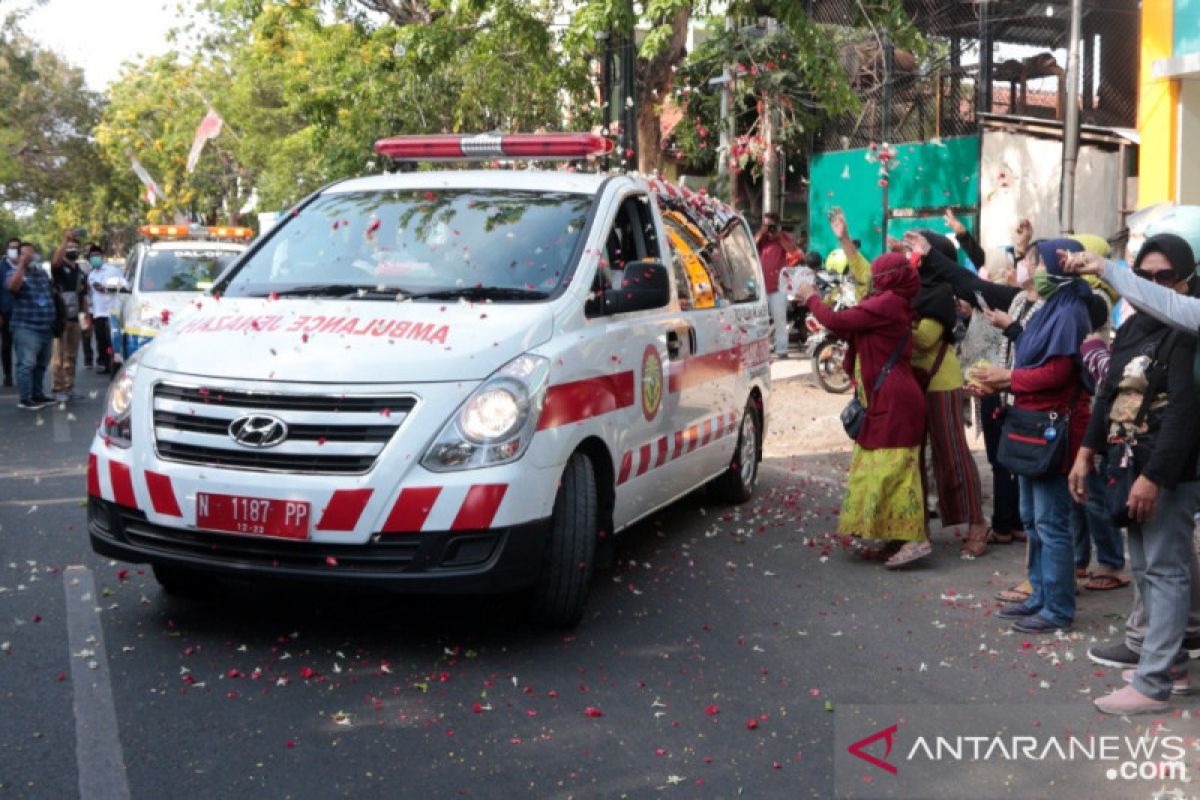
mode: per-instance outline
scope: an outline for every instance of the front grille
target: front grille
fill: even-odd
[[[120,523],[126,540],[131,544],[166,555],[194,555],[212,561],[231,563],[247,563],[276,568],[326,572],[347,571],[378,573],[401,571],[414,561],[420,547],[419,538],[385,539],[369,544],[339,544],[302,542],[162,527],[148,522],[142,513],[119,508]],[[326,559],[331,556],[337,561],[333,568]]]
[[[232,390],[162,383],[154,387],[153,418],[157,454],[164,460],[222,468],[312,474],[360,474],[368,471],[417,403],[412,396],[305,394]],[[267,449],[242,445],[229,435],[230,424],[241,416],[267,413],[287,423],[288,434],[284,442]]]
[[[323,395],[289,394],[227,390],[212,388],[187,386],[163,383],[156,387],[155,397],[203,405],[235,407],[244,410],[263,410],[274,412],[289,410],[337,413],[362,412],[385,415],[392,413],[403,415],[409,412],[415,404],[415,399],[407,396],[393,397],[345,395]]]

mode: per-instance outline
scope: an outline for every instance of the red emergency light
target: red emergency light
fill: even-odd
[[[613,142],[603,136],[587,133],[547,133],[543,134],[418,135],[393,137],[377,141],[375,148],[378,154],[398,160],[413,161],[479,161],[500,159],[547,160],[571,160],[603,155],[612,151]]]

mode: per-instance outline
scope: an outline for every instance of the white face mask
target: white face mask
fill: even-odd
[[[17,248],[9,248],[6,253],[7,259],[14,262],[17,260],[19,254]]]

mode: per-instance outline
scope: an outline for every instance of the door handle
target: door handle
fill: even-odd
[[[695,353],[696,347],[695,331],[693,326],[685,325],[668,331],[667,338],[667,345],[669,360],[673,361],[690,356]]]

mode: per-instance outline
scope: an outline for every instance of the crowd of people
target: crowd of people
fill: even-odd
[[[77,230],[68,231],[47,264],[42,261],[37,245],[12,236],[7,242],[4,256],[0,261],[0,354],[6,387],[17,386],[19,409],[35,411],[54,403],[65,403],[74,398],[78,356],[82,349],[85,370],[95,366],[99,374],[112,375],[113,353],[109,320],[124,275],[119,268],[105,260],[104,249],[97,243],[80,244]],[[46,374],[50,373],[49,395],[46,386]]]
[[[1200,331],[1200,207],[1178,207],[1156,218],[1128,263],[1111,260],[1111,245],[1096,235],[1036,238],[1028,220],[1017,224],[1009,247],[985,251],[954,217],[946,215],[954,240],[932,229],[911,230],[868,263],[839,209],[830,213],[830,225],[863,298],[849,310],[832,310],[812,284],[798,285],[798,298],[823,326],[849,343],[845,368],[855,378],[855,394],[842,419],[855,442],[838,532],[853,539],[857,551],[896,570],[931,555],[928,465],[942,527],[961,529],[961,554],[982,557],[990,544],[1026,543],[1027,580],[1000,593],[997,615],[1023,634],[1064,634],[1075,622],[1078,591],[1127,587],[1126,550],[1136,592],[1123,641],[1091,647],[1091,660],[1120,669],[1127,684],[1094,702],[1101,711],[1118,714],[1155,712],[1189,689],[1188,657],[1200,656],[1200,577],[1193,537],[1200,506],[1200,352],[1195,339]],[[780,239],[777,216],[758,235],[765,273],[778,272],[782,263],[821,260],[812,254],[797,256],[794,241]],[[965,431],[972,407],[985,442],[994,495],[991,519],[984,516],[980,471],[970,451]],[[1123,298],[1131,308],[1113,334],[1114,306]]]

